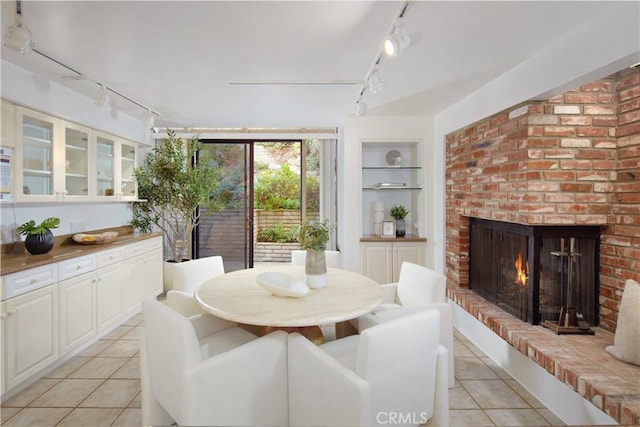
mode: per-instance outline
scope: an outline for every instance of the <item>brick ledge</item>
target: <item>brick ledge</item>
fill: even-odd
[[[621,424],[630,425],[640,424],[640,367],[617,360],[605,351],[605,347],[613,343],[613,334],[600,328],[594,328],[596,335],[557,335],[552,331],[543,327],[527,324],[467,289],[448,288],[447,293],[449,298],[520,352],[536,363],[582,397],[613,418]]]

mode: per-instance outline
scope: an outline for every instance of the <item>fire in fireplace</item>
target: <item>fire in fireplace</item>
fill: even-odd
[[[470,218],[469,284],[471,289],[508,312],[531,324],[538,324],[576,327],[589,330],[589,325],[598,325],[598,271],[600,227],[596,226],[542,226],[526,225],[474,218]]]

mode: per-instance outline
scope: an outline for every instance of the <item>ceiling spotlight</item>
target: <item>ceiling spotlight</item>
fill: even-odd
[[[396,56],[410,44],[410,38],[408,34],[400,24],[394,26],[392,33],[385,39],[383,46],[384,53],[388,56]]]
[[[25,54],[34,48],[34,44],[31,31],[28,28],[22,21],[21,8],[21,2],[17,0],[17,13],[15,22],[11,25],[10,25],[3,38],[3,45],[9,49],[16,51],[24,55]]]
[[[101,90],[96,100],[95,101],[95,105],[99,106],[104,107],[108,106],[110,102],[110,97],[104,85],[101,84]]]
[[[358,116],[362,116],[366,115],[367,111],[367,106],[362,99],[359,99],[356,103],[355,110],[355,114]]]
[[[368,88],[371,93],[375,94],[383,91],[384,87],[384,81],[378,71],[374,70],[369,76],[367,80]]]

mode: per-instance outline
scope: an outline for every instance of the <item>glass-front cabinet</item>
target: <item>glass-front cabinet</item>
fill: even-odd
[[[136,145],[111,135],[21,107],[16,107],[16,143],[14,185],[15,202],[84,201],[132,201],[137,199],[137,188],[134,175],[136,164]]]
[[[18,107],[16,117],[17,124],[16,128],[17,140],[15,157],[17,170],[15,184],[16,200],[51,201],[58,197],[61,190],[59,181],[60,177],[53,168],[57,158],[64,158],[55,143],[55,136],[58,129],[58,120],[43,114]]]
[[[137,198],[137,194],[135,182],[134,171],[136,164],[136,147],[121,141],[120,148],[120,173],[121,171],[120,179],[121,197],[125,200],[134,200]]]
[[[91,130],[73,123],[61,121],[61,132],[63,133],[64,151],[64,162],[60,162],[61,173],[64,178],[64,183],[62,195],[65,200],[67,199],[71,200],[79,197],[86,199],[89,194],[90,180],[90,159],[92,155],[89,143],[90,134]]]
[[[100,198],[105,197],[115,198],[115,180],[116,158],[116,139],[110,135],[94,132],[96,151],[95,155],[96,161],[96,190],[94,195]]]

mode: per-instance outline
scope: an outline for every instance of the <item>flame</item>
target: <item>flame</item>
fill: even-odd
[[[524,286],[527,286],[528,274],[528,261],[523,264],[522,254],[519,252],[514,264],[516,271],[516,283],[520,283]]]

